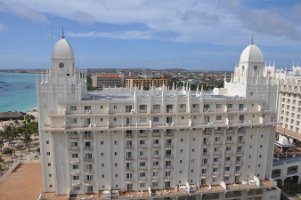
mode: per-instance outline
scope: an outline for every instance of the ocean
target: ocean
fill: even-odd
[[[12,73],[8,73],[0,72],[0,112],[11,111],[22,111],[24,112],[33,110],[37,106],[36,101],[36,77],[40,78],[41,75],[34,74]]]

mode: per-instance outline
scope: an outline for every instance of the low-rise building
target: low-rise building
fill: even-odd
[[[139,77],[126,77],[125,80],[125,87],[129,88],[134,87],[139,87],[144,89],[148,89],[152,86],[157,87],[162,87],[163,85],[168,88],[171,88],[172,86],[171,76],[167,75],[163,75],[158,77],[153,76]]]
[[[94,88],[98,88],[115,87],[123,87],[124,85],[124,78],[123,74],[113,73],[99,73],[97,74],[92,74],[92,85]]]

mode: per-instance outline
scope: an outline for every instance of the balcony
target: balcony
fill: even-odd
[[[273,178],[277,178],[281,177],[281,170],[277,169],[279,170],[273,170],[272,173],[272,178],[275,179]]]
[[[204,141],[203,144],[205,146],[209,146],[210,144],[210,142],[208,141]]]
[[[95,172],[93,171],[95,170],[86,168],[85,170],[84,168],[84,172],[88,174],[91,174]]]
[[[227,139],[226,144],[233,144],[234,143],[233,140],[228,140]]]
[[[159,154],[156,154],[152,155],[152,158],[156,159],[160,159],[161,157],[161,155]]]
[[[70,139],[79,139],[79,135],[77,134],[70,134]]]
[[[139,170],[147,170],[147,167],[145,166],[139,166]]]
[[[165,147],[168,148],[174,147],[173,146],[173,144],[171,143],[165,143]]]
[[[126,133],[125,137],[128,138],[133,138],[133,134],[131,133]]]
[[[146,144],[140,144],[139,147],[140,148],[144,149],[148,147],[147,146]]]
[[[70,149],[72,151],[79,151],[80,150],[79,146],[71,146]]]
[[[152,112],[155,113],[160,113],[160,109],[153,109]]]
[[[85,184],[94,184],[94,180],[92,179],[86,179],[84,180]]]
[[[125,168],[127,169],[125,170],[130,171],[134,171],[134,167],[133,166],[129,166]]]
[[[86,146],[85,145],[84,150],[92,151],[93,150],[92,146]]]
[[[72,175],[76,174],[80,174],[80,170],[78,169],[71,169],[71,174],[74,174]]]
[[[83,138],[86,139],[93,139],[93,138],[92,134],[84,134]]]
[[[147,109],[141,109],[140,108],[139,113],[147,113]]]
[[[80,162],[79,158],[73,158],[69,161],[73,164],[76,163],[78,163]]]
[[[211,154],[207,151],[206,151],[201,154],[204,156],[209,156]]]
[[[165,136],[170,137],[174,136],[173,132],[171,131],[173,130],[168,129],[167,131],[166,129]]]
[[[147,158],[147,156],[145,155],[139,155],[139,159],[142,160],[146,160]]]
[[[239,140],[238,139],[237,144],[242,145],[246,144],[245,143],[245,141],[243,140]]]
[[[89,162],[93,162],[95,160],[91,157],[86,157],[85,156],[84,161]]]
[[[128,144],[126,145],[126,149],[133,149],[133,145],[131,144],[132,145]]]
[[[168,169],[173,169],[173,166],[171,165],[165,165],[165,168]]]
[[[293,169],[290,169],[290,166],[287,171],[287,175],[290,175],[298,173],[298,172],[297,168]]]
[[[153,132],[152,135],[152,137],[160,137],[160,132]]]
[[[73,186],[78,185],[80,185],[80,180],[72,180],[72,184]]]
[[[233,151],[231,150],[229,150],[225,152],[225,154],[230,155],[234,154],[233,153]]]
[[[126,160],[133,160],[133,157],[132,156],[128,156],[127,155]]]
[[[155,170],[160,170],[160,166],[158,165],[154,165],[156,166],[152,166],[152,169]]]
[[[173,158],[173,155],[171,154],[165,154],[165,157],[168,158]]]
[[[85,112],[84,113],[88,114],[92,114],[92,110],[88,109],[87,109],[83,111]]]
[[[139,137],[147,137],[147,133],[143,132],[141,133],[139,133]]]

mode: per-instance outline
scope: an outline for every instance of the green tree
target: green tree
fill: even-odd
[[[95,90],[96,88],[92,86],[92,79],[90,75],[87,75],[87,89],[90,90]]]
[[[4,127],[4,134],[3,132],[4,139],[9,140],[7,141],[11,144],[12,141],[16,139],[17,139],[18,135],[18,131],[16,126],[14,125],[16,124],[10,123],[8,125],[7,123]]]

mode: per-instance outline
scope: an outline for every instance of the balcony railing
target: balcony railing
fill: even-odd
[[[91,162],[95,160],[91,157],[85,157],[84,160],[85,161]]]
[[[91,146],[84,146],[84,150],[89,150],[89,151],[93,150],[93,147]]]
[[[165,147],[173,147],[173,144],[171,143],[165,143]]]

